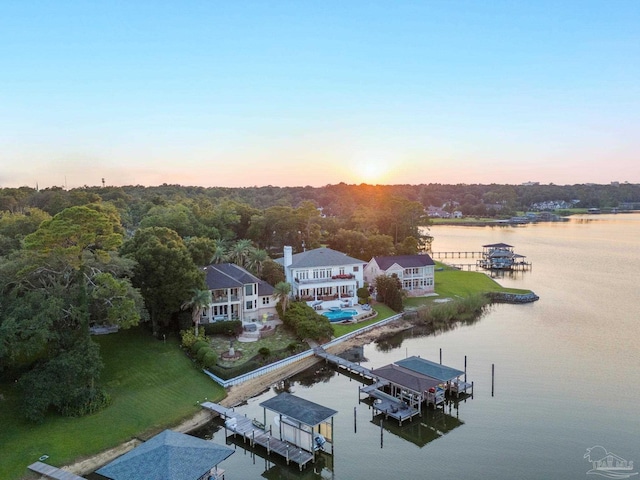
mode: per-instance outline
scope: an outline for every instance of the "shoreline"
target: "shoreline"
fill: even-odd
[[[234,407],[244,403],[249,399],[262,393],[276,383],[307,369],[323,361],[316,356],[307,358],[264,375],[234,386],[227,390],[227,394],[219,403],[228,408]],[[60,468],[81,476],[93,472],[118,457],[131,450],[143,442],[136,438],[115,447]],[[384,335],[400,332],[412,327],[412,323],[401,318],[392,322],[370,330],[326,350],[336,355],[350,348],[367,344],[372,342]],[[172,427],[167,427],[178,432],[187,433],[202,427],[215,417],[213,413],[204,409]]]

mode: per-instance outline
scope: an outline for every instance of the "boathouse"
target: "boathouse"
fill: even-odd
[[[371,371],[371,376],[377,379],[374,384],[359,388],[360,393],[364,393],[373,399],[373,410],[402,422],[420,414],[423,403],[437,407],[445,403],[447,391],[457,396],[472,389],[472,385],[461,379],[465,372],[414,356]]]
[[[415,356],[412,356],[396,362],[396,364],[409,370],[429,377],[438,380],[441,387],[451,393],[458,395],[461,393],[465,393],[471,388],[471,384],[462,380],[461,377],[465,375],[464,371],[459,370]]]
[[[269,410],[276,413],[274,424],[279,427],[279,435],[281,440],[309,452],[313,452],[324,447],[326,441],[331,444],[331,453],[333,453],[333,418],[337,413],[337,411],[287,393],[283,393],[259,404],[263,407],[264,417],[264,422],[266,426],[266,411]]]
[[[217,413],[224,419],[225,433],[229,432],[232,437],[240,436],[244,443],[249,442],[252,448],[257,445],[266,449],[267,456],[274,453],[284,458],[287,464],[291,462],[297,463],[301,471],[308,462],[315,462],[317,452],[321,450],[326,452],[327,444],[331,445],[331,454],[333,454],[333,418],[337,411],[287,393],[283,393],[260,404],[263,408],[263,416],[262,421],[256,419],[252,420],[243,415],[216,403],[208,402],[201,403],[202,407]],[[267,422],[267,410],[275,413],[272,424]]]
[[[525,270],[531,267],[531,264],[524,261],[526,257],[515,253],[513,246],[503,243],[483,245],[482,258],[477,261],[477,266],[489,270]]]
[[[224,470],[218,468],[218,464],[234,453],[233,449],[185,434],[166,430],[147,441],[96,471],[102,477],[112,480],[216,480],[224,478]]]

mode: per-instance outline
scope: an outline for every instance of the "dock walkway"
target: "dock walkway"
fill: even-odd
[[[356,363],[346,360],[341,357],[328,353],[322,346],[314,348],[315,355],[326,360],[326,361],[335,365],[339,368],[346,370],[351,373],[357,374],[365,378],[375,380],[376,378],[371,372],[371,370]]]
[[[28,469],[34,472],[54,480],[87,480],[83,477],[77,476],[71,472],[57,468],[42,462],[38,461],[28,466]]]
[[[372,406],[375,412],[385,415],[385,418],[391,417],[396,419],[401,426],[403,421],[409,420],[414,416],[420,414],[419,410],[408,405],[401,400],[378,389],[374,389],[367,392],[369,396],[373,398]]]
[[[220,415],[225,421],[225,430],[230,430],[233,436],[237,434],[243,436],[243,442],[249,441],[251,446],[259,445],[267,450],[268,455],[273,452],[285,458],[287,464],[293,462],[299,465],[301,471],[307,463],[314,461],[314,454],[279,439],[273,436],[270,429],[262,428],[255,425],[252,420],[241,414],[237,413],[233,410],[212,402],[203,402],[201,406]],[[229,422],[231,426],[227,426],[227,419],[234,419],[236,422]]]

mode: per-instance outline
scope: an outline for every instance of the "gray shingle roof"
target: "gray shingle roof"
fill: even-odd
[[[292,256],[292,263],[290,268],[309,268],[314,267],[352,265],[365,265],[367,262],[349,256],[344,253],[325,247],[319,248],[298,253]],[[284,261],[283,257],[275,260],[282,265]]]
[[[99,469],[96,473],[113,480],[197,480],[212,468],[231,455],[235,451],[227,447],[220,445],[185,434],[169,430],[165,430],[141,445]]]
[[[425,254],[419,255],[410,255],[388,256],[380,256],[374,257],[374,259],[380,268],[385,271],[395,264],[397,264],[404,268],[412,268],[428,266],[432,266],[436,264],[429,255]]]
[[[246,284],[258,283],[262,281],[240,266],[230,263],[223,263],[221,264],[214,264],[204,267],[205,273],[205,281],[208,288],[212,290],[217,289],[241,287]]]
[[[288,393],[283,393],[261,403],[260,406],[276,412],[309,426],[315,426],[327,420],[338,412],[329,408],[301,398]]]

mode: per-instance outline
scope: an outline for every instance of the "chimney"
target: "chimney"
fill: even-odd
[[[285,268],[291,265],[292,263],[292,247],[290,246],[284,246],[284,266]]]

